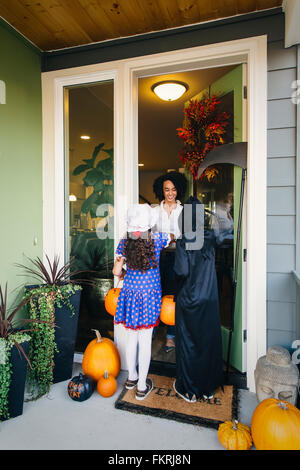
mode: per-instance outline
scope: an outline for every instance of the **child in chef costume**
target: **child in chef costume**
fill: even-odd
[[[135,204],[127,211],[127,234],[119,243],[116,251],[117,255],[113,270],[113,274],[124,279],[123,286],[119,295],[114,322],[116,324],[123,324],[128,333],[126,347],[126,357],[128,369],[128,378],[125,384],[125,389],[132,389],[136,387],[136,400],[144,400],[153,388],[153,381],[147,377],[151,359],[151,349],[153,328],[158,325],[161,306],[161,285],[159,267],[160,251],[168,245],[172,238],[170,234],[158,232],[152,233],[151,229],[156,223],[156,212],[147,204]],[[138,353],[138,373],[136,366]],[[126,271],[123,269],[126,263]]]

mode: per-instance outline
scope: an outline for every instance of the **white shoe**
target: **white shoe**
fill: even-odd
[[[214,395],[210,395],[210,396],[203,395],[203,397],[205,400],[209,400],[214,398]]]
[[[197,400],[195,395],[192,396],[192,398],[189,398],[189,396],[187,392],[186,395],[184,395],[177,390],[176,387],[176,379],[173,383],[173,388],[174,390],[177,394],[178,395],[186,401],[190,403],[195,403]]]

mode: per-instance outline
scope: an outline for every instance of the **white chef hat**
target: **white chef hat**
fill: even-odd
[[[157,218],[157,213],[150,205],[146,204],[133,204],[127,211],[127,232],[135,232],[137,231],[144,232],[151,228],[156,224]]]

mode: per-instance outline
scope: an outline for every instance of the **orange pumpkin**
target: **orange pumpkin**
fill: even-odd
[[[117,306],[117,303],[121,288],[111,288],[107,293],[105,297],[105,308],[107,312],[113,316],[115,315]]]
[[[252,440],[251,435],[250,428],[246,425],[237,421],[236,419],[232,421],[226,421],[220,424],[218,430],[218,436],[219,440],[224,447],[228,450],[249,450],[252,444]]]
[[[259,403],[252,416],[251,427],[252,436],[256,449],[261,450],[300,450],[300,411],[293,405],[286,401],[273,398],[268,398]]]
[[[160,315],[160,320],[167,325],[175,325],[175,308],[174,295],[166,295],[162,297],[162,301]]]
[[[115,378],[111,375],[108,374],[108,370],[107,369],[104,373],[103,377],[100,378],[97,383],[97,390],[100,395],[104,397],[109,397],[113,395],[117,390],[117,382]]]
[[[120,356],[117,348],[114,342],[108,338],[102,338],[98,330],[94,330],[97,337],[89,343],[83,355],[82,368],[84,373],[96,381],[97,381],[103,376],[105,371],[108,370],[109,374],[115,377],[117,377],[120,371]]]

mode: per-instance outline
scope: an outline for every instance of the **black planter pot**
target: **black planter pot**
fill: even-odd
[[[10,389],[8,395],[8,405],[9,417],[12,418],[22,415],[23,411],[24,396],[26,375],[27,365],[28,364],[23,354],[19,352],[16,346],[13,346],[11,350],[11,355],[10,359],[12,370]],[[20,343],[26,355],[28,355],[29,349],[29,341]],[[8,419],[0,416],[0,420],[4,420]]]
[[[78,321],[81,295],[81,291],[79,289],[69,298],[75,312],[73,315],[68,306],[65,305],[60,308],[56,307],[55,312],[55,340],[57,345],[58,351],[54,356],[53,383],[56,383],[70,379],[72,375],[73,364]]]
[[[79,313],[80,308],[81,290],[77,290],[69,299],[74,310],[73,313],[67,305],[55,308],[55,340],[58,351],[54,353],[53,383],[56,383],[70,379],[72,377],[72,373],[76,339]],[[39,287],[38,285],[26,286],[26,290],[30,290]]]

